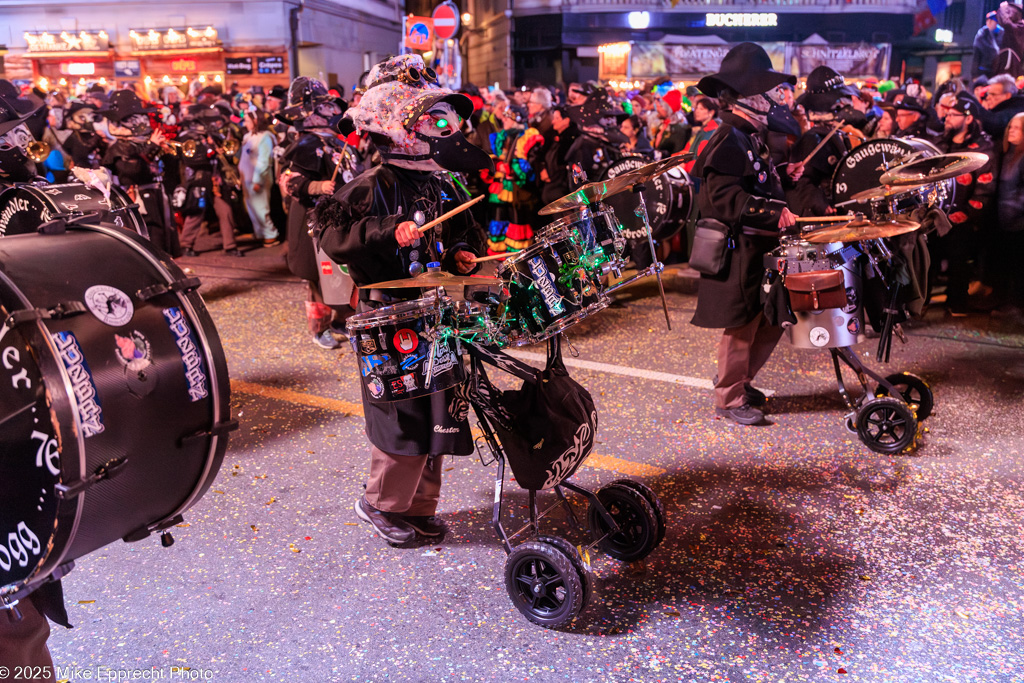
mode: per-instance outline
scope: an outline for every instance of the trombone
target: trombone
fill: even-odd
[[[52,151],[50,144],[44,141],[31,141],[26,148],[26,154],[34,163],[41,163],[45,161]]]

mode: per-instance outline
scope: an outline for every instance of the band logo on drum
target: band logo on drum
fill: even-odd
[[[359,340],[359,346],[361,351],[365,354],[373,354],[377,350],[377,346],[375,341],[371,338],[364,337]]]
[[[152,350],[149,342],[144,335],[136,331],[132,331],[129,336],[115,335],[115,341],[118,348],[118,360],[129,370],[136,373],[141,373],[152,365]]]
[[[545,304],[552,316],[564,313],[564,308],[561,302],[561,298],[555,286],[555,281],[543,260],[539,257],[535,257],[528,262],[530,270],[539,289]]]
[[[203,360],[200,354],[192,331],[179,308],[173,307],[162,310],[163,314],[168,323],[169,328],[174,335],[183,362],[190,400],[194,402],[207,398],[208,394],[208,378],[204,368]]]
[[[95,317],[106,325],[114,327],[120,327],[130,322],[134,314],[134,307],[129,296],[117,288],[105,285],[95,285],[87,289],[84,296],[84,302]]]
[[[105,429],[102,418],[102,408],[98,398],[95,383],[79,344],[73,333],[66,331],[53,334],[52,338],[57,347],[61,359],[70,378],[77,401],[77,410],[84,438],[88,438],[102,433]]]

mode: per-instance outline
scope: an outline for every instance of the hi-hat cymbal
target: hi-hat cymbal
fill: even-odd
[[[988,154],[973,152],[960,152],[915,159],[909,162],[895,167],[882,174],[879,181],[882,185],[916,185],[933,183],[953,178],[982,168],[989,160]]]
[[[461,276],[439,271],[435,272],[429,271],[414,277],[377,283],[369,285],[367,289],[431,288],[442,286],[446,287],[469,286],[485,286],[501,284],[502,280],[496,277],[476,276]]]
[[[915,231],[922,226],[916,221],[901,219],[894,220],[873,222],[858,220],[854,220],[846,224],[818,229],[802,234],[801,238],[808,242],[816,244],[825,244],[835,242],[854,242],[891,237]]]
[[[681,154],[647,164],[639,168],[611,179],[587,183],[575,191],[552,202],[538,211],[538,215],[548,215],[575,209],[582,206],[588,206],[644,183],[662,174],[691,160],[693,156],[689,154]]]

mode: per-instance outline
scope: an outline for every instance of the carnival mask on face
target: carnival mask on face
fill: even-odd
[[[790,135],[799,136],[801,132],[800,128],[790,109],[785,103],[785,96],[778,87],[763,94],[741,99],[736,105],[750,114],[752,118],[770,131]]]
[[[72,130],[76,130],[84,132],[94,132],[94,113],[92,109],[80,109],[73,114],[66,118],[66,127]]]
[[[22,151],[26,151],[29,144],[35,140],[27,125],[22,123],[9,131],[0,137],[0,146],[16,148]]]
[[[0,177],[9,182],[29,182],[36,176],[36,165],[26,157],[25,149],[29,143],[34,140],[26,125],[22,124],[0,136]]]
[[[132,137],[139,138],[148,137],[152,130],[149,121],[149,117],[145,114],[134,114],[118,122],[111,121],[110,132],[117,137]]]
[[[416,122],[412,129],[412,134],[429,145],[430,157],[441,168],[452,171],[474,171],[486,168],[494,171],[493,162],[488,154],[468,141],[459,129],[461,121],[451,104],[444,102],[438,102]]]

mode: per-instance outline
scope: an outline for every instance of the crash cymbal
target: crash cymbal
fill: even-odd
[[[879,182],[884,185],[896,185],[900,186],[928,184],[950,179],[980,169],[990,160],[988,154],[973,152],[960,152],[915,159],[886,171],[880,178]]]
[[[367,288],[372,289],[424,288],[468,286],[478,285],[483,286],[502,284],[502,280],[496,277],[476,276],[461,276],[439,271],[435,272],[428,271],[414,277],[371,284]]]
[[[853,194],[849,200],[842,204],[848,204],[858,202],[865,202],[874,199],[886,198],[902,194],[910,190],[933,184],[930,182],[921,183],[905,184],[897,186],[889,186],[885,185],[869,189]]]
[[[588,206],[647,182],[660,175],[693,159],[693,155],[682,154],[647,164],[639,168],[611,179],[587,183],[573,192],[550,203],[538,211],[538,215],[548,215],[575,209],[582,206]]]
[[[915,221],[900,219],[889,221],[879,221],[875,222],[854,220],[846,224],[823,228],[804,233],[800,236],[805,241],[816,244],[825,244],[835,242],[854,242],[891,237],[915,231],[920,228],[921,224]]]

